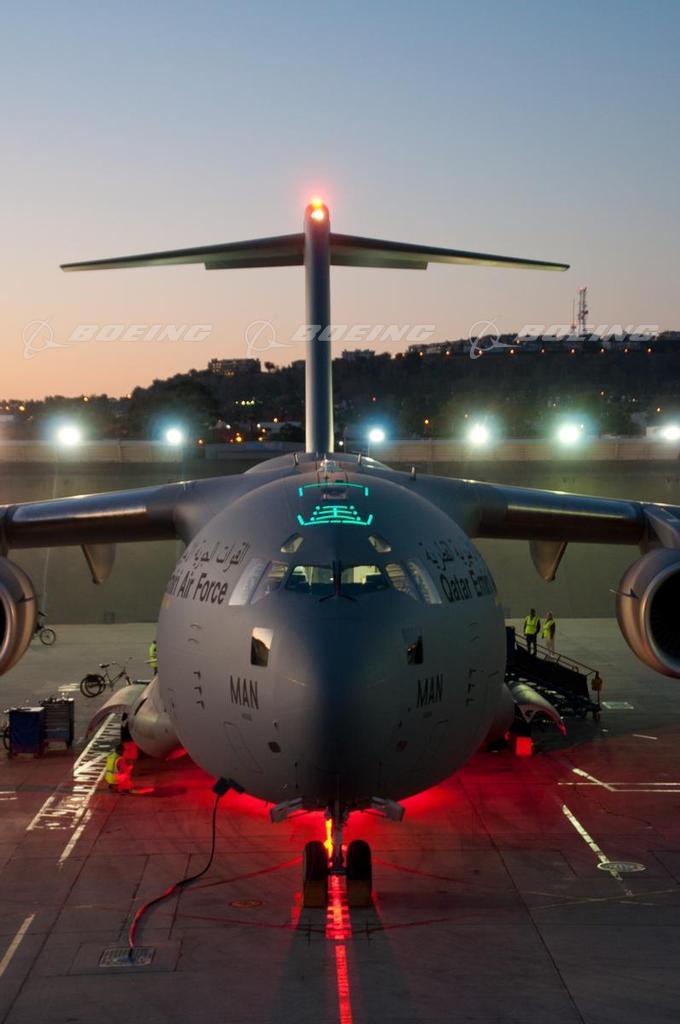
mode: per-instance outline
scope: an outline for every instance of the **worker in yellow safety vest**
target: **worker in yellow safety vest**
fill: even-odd
[[[541,628],[541,624],[534,608],[531,608],[529,615],[525,618],[524,623],[523,630],[527,645],[527,649],[529,653],[536,654],[537,637]]]
[[[122,793],[128,792],[132,787],[131,779],[132,769],[132,762],[125,757],[124,753],[124,749],[122,745],[118,745],[107,757],[105,768],[105,780],[108,785],[110,790]]]
[[[158,665],[158,648],[156,638],[150,644],[148,650],[148,663],[156,674]]]
[[[555,654],[555,644],[554,640],[556,629],[556,622],[552,612],[548,611],[544,620],[542,631],[542,638],[545,646],[551,654]]]

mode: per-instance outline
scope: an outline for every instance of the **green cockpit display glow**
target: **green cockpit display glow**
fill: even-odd
[[[342,480],[336,480],[302,485],[298,487],[298,496],[304,499],[306,491],[316,490],[315,498],[320,502],[314,505],[311,515],[307,519],[301,514],[296,515],[300,526],[329,525],[345,525],[370,526],[374,518],[372,513],[362,515],[354,505],[341,500],[347,498],[347,490],[351,488],[361,490],[363,498],[369,496],[369,488],[365,485]]]
[[[334,504],[315,505],[310,518],[305,520],[301,513],[297,515],[298,523],[302,526],[325,525],[323,524],[370,526],[373,520],[373,513],[368,514],[367,518],[362,518],[354,505],[333,503]]]

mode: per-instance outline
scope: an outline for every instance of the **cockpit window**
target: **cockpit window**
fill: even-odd
[[[262,576],[267,563],[264,559],[258,558],[253,558],[247,564],[233,590],[229,600],[229,605],[244,605],[249,603],[254,591],[258,584]]]
[[[268,563],[262,558],[253,558],[247,564],[232,593],[229,601],[229,605],[243,605],[255,603],[279,587],[288,569],[288,565],[284,562],[274,561]]]
[[[388,553],[392,550],[391,546],[387,540],[377,534],[371,534],[368,538],[369,542],[378,553]]]
[[[393,587],[398,591],[405,594],[415,600],[420,600],[419,594],[411,577],[402,563],[392,562],[385,565],[385,571]]]
[[[296,565],[285,583],[285,590],[308,594],[319,598],[333,596],[336,591],[336,572],[340,569],[339,594],[348,597],[358,597],[379,591],[388,589],[388,581],[379,567],[373,564],[359,564],[348,566],[336,567],[332,565]]]
[[[303,542],[303,537],[298,533],[293,533],[281,546],[281,553],[295,553],[299,548]]]
[[[440,604],[441,600],[434,583],[429,573],[418,559],[413,558],[407,560],[406,564],[414,580],[419,592],[421,599],[428,604]]]
[[[395,589],[417,601],[429,604],[440,604],[441,600],[434,583],[429,573],[418,559],[408,559],[406,563],[394,562],[385,564],[385,571],[392,585]]]
[[[268,565],[259,582],[250,602],[254,604],[261,599],[279,588],[288,569],[288,564],[280,561],[272,561]]]
[[[388,589],[388,583],[378,565],[363,564],[343,567],[341,574],[341,592],[349,596],[362,596],[366,594]]]
[[[331,565],[295,565],[285,585],[286,590],[322,597],[334,594],[334,584],[333,569]]]

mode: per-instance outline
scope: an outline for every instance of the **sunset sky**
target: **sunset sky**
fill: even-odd
[[[576,289],[588,284],[592,323],[680,325],[678,274],[680,263],[680,3],[670,2],[416,2],[239,3],[215,2],[26,2],[4,6],[0,34],[1,200],[0,331],[2,362],[0,397],[27,398],[48,394],[125,393],[134,386],[205,364],[213,356],[246,356],[245,332],[252,321],[270,320],[283,344],[303,318],[303,275],[299,268],[210,272],[195,266],[64,275],[60,262],[299,231],[305,202],[314,193],[326,197],[336,231],[570,262],[566,275],[440,266],[421,273],[341,268],[333,271],[333,322],[434,324],[436,340],[465,336],[475,321],[492,319],[502,332],[537,323],[569,322]],[[66,342],[82,324],[210,324],[209,339],[195,342]],[[283,345],[260,356],[284,364],[303,355],[301,344]]]

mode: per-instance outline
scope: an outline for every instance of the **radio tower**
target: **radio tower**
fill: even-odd
[[[578,309],[577,313],[578,331],[578,337],[584,337],[587,333],[587,318],[589,311],[587,304],[587,286],[582,286],[578,292]]]
[[[581,338],[587,334],[587,318],[589,311],[587,304],[587,287],[583,286],[578,291],[577,299],[572,299],[572,311],[571,334],[572,338]],[[576,312],[576,304],[578,308]]]

